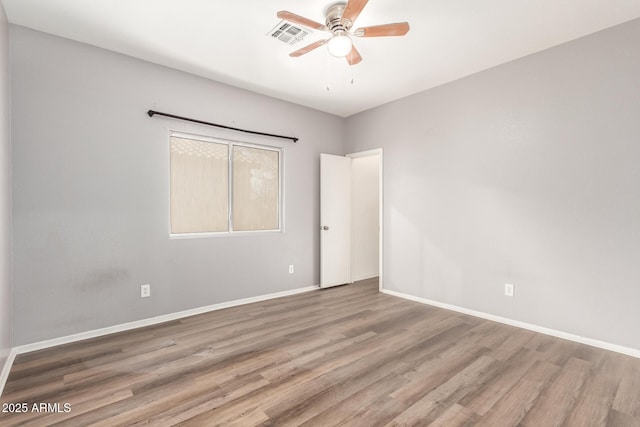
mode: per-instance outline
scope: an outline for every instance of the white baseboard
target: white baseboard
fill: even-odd
[[[179,319],[191,316],[223,309],[267,300],[312,291],[319,289],[319,285],[306,287],[236,300],[182,311],[126,323],[98,329],[29,344],[18,346],[13,349],[15,355],[43,349],[115,333],[157,324]]]
[[[2,396],[3,391],[11,369],[14,360],[16,356],[15,348],[12,348],[8,353],[7,358],[2,369],[0,373],[0,396]]]
[[[441,308],[508,325],[517,327],[552,336],[603,349],[620,353],[634,357],[640,358],[640,349],[635,349],[581,336],[536,325],[465,308],[410,295],[395,291],[384,289],[380,292],[416,302]]]

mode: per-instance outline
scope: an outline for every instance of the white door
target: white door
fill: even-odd
[[[351,232],[351,158],[325,154],[321,154],[321,214],[320,223],[321,249],[320,272],[320,286],[324,288],[349,283],[351,278],[350,270],[351,266],[351,244],[350,240]]]

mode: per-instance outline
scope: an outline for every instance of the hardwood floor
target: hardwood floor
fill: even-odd
[[[22,355],[17,357],[0,402],[27,405],[28,413],[0,413],[0,425],[69,426],[164,425],[313,426],[406,426],[410,425],[457,426],[640,426],[640,359],[638,359],[377,293],[377,279],[233,308]],[[57,412],[31,412],[34,403],[58,403]]]

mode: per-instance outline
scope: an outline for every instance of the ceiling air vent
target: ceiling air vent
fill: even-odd
[[[310,32],[297,26],[291,24],[283,20],[278,24],[268,33],[270,36],[290,45],[294,45],[304,39]]]

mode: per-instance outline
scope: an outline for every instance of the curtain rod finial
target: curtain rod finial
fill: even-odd
[[[148,117],[153,117],[153,116],[155,113],[156,112],[152,110],[148,110],[147,113],[150,116]]]

